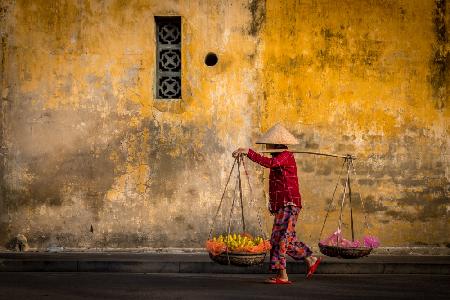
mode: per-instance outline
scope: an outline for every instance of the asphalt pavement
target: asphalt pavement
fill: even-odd
[[[264,264],[244,268],[235,266],[220,265],[211,261],[207,253],[184,254],[138,253],[116,253],[104,252],[100,253],[90,252],[81,253],[71,252],[52,253],[40,252],[0,252],[0,272],[104,272],[157,273],[202,273],[233,274],[258,274],[269,273],[269,262],[267,257]],[[370,256],[358,259],[342,259],[323,257],[323,261],[317,271],[317,274],[419,274],[450,275],[450,256],[382,256],[370,255]],[[306,268],[304,262],[295,262],[288,257],[288,272],[292,274],[305,274]]]
[[[48,300],[53,299],[155,299],[246,299],[347,299],[409,299],[450,299],[450,276],[446,275],[316,275],[311,279],[307,280],[303,275],[298,274],[290,275],[293,285],[269,285],[262,282],[268,274],[189,274],[175,273],[169,274],[161,273],[157,274],[135,273],[93,273],[75,272],[71,273],[61,272],[54,273],[44,272],[1,272],[0,277],[0,299],[44,299]]]

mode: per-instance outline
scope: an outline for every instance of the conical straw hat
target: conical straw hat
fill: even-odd
[[[278,123],[272,127],[263,135],[256,141],[256,144],[276,144],[291,145],[298,144],[298,139],[294,136],[284,127],[280,124]]]

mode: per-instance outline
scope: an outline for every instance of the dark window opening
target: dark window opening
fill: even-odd
[[[156,98],[161,99],[181,99],[181,64],[181,17],[155,17],[157,43],[156,60]]]

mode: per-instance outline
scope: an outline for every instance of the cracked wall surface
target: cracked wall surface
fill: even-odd
[[[280,121],[300,139],[299,149],[357,155],[353,189],[357,235],[363,234],[364,210],[368,217],[370,233],[377,235],[385,246],[444,246],[449,244],[449,104],[448,85],[450,81],[448,36],[450,3],[444,0],[428,1],[212,1],[118,1],[46,1],[2,0],[0,7],[1,58],[0,163],[0,247],[4,246],[19,233],[26,235],[31,247],[42,249],[52,245],[79,248],[201,247],[209,232],[232,162],[231,151],[240,146],[250,146],[260,134]],[[304,204],[297,233],[309,244],[316,243],[342,162],[338,159],[297,155],[300,185]],[[155,16],[178,15],[182,17],[182,99],[175,101],[154,100],[155,50]],[[267,172],[248,162],[256,201],[246,207],[251,231],[256,231],[258,226],[253,209],[266,207]],[[217,219],[217,231],[225,230],[232,194],[229,190],[224,206]],[[336,198],[324,233],[331,233],[337,226]],[[217,66],[209,67],[204,64],[205,54],[215,52],[219,60]],[[271,217],[267,212],[263,214],[264,230],[270,231]],[[238,228],[240,215],[234,214],[233,224]],[[343,229],[348,232],[349,222],[347,213]]]

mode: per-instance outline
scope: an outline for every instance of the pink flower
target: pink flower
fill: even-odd
[[[379,247],[380,245],[379,239],[377,237],[373,236],[365,236],[364,239],[364,244],[366,247],[375,248]]]

